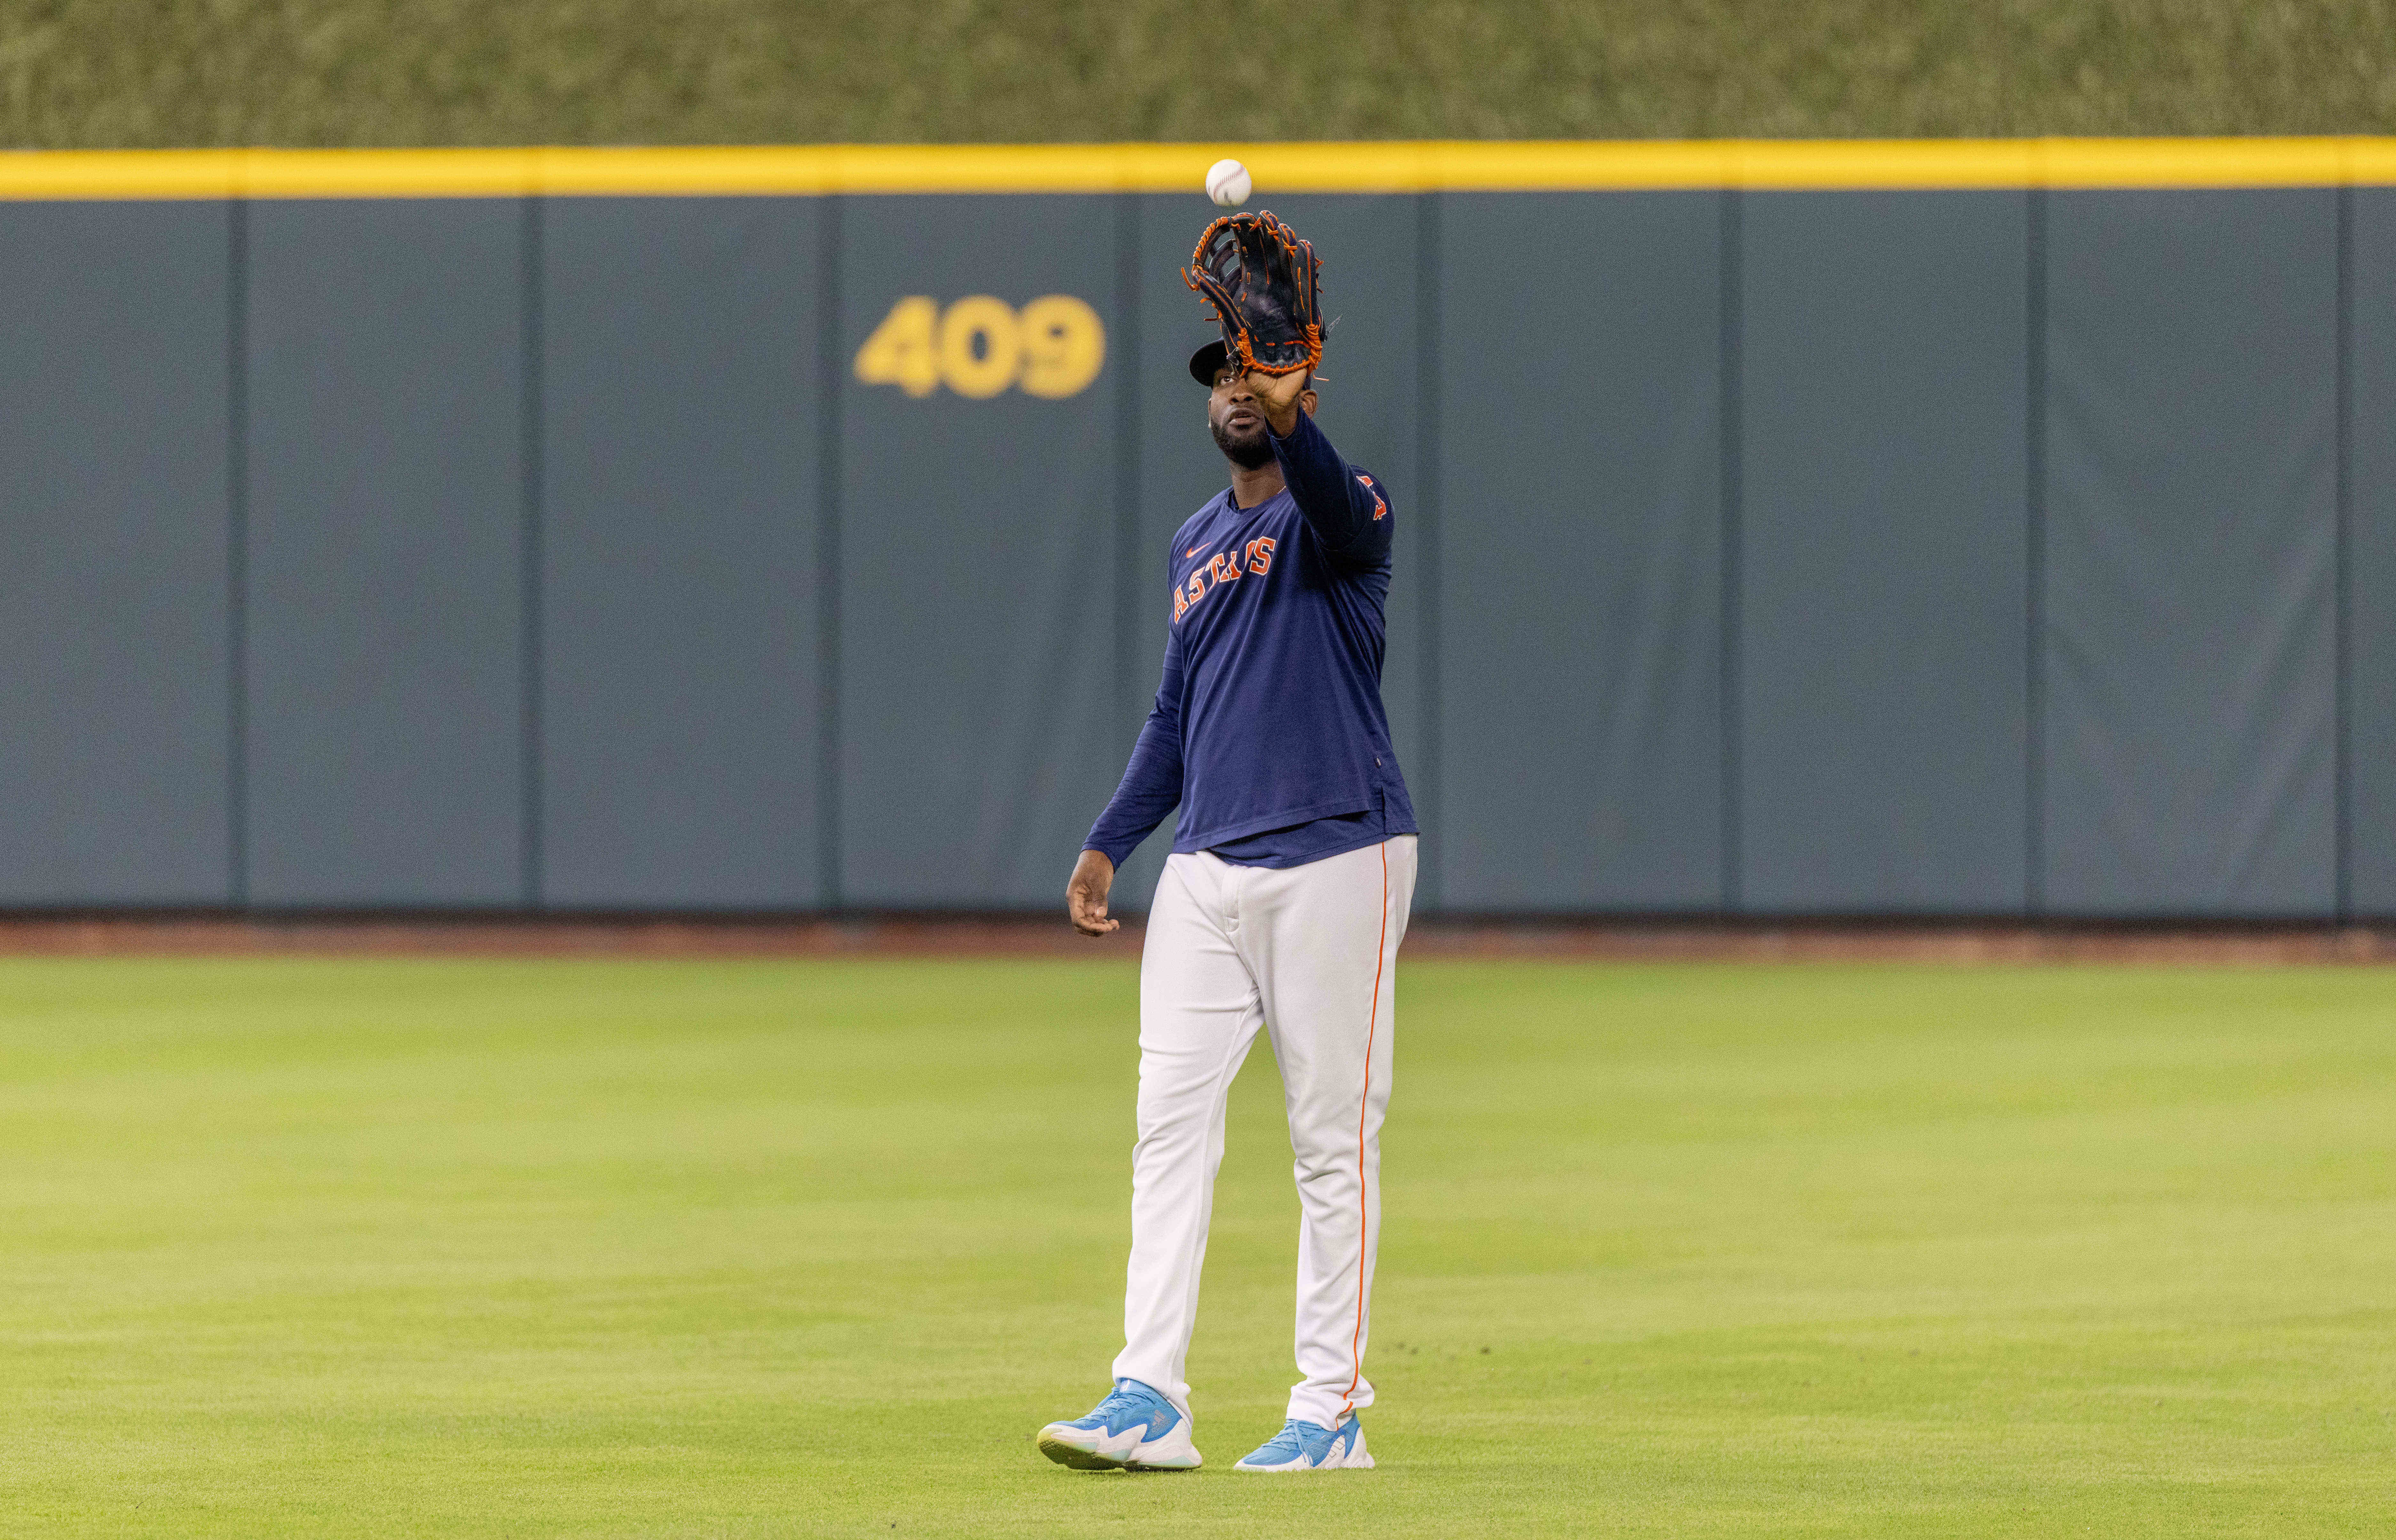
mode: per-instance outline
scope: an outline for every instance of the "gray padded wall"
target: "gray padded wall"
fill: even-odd
[[[228,209],[223,204],[13,204],[0,207],[0,273],[11,299],[0,325],[0,902],[23,905],[221,904],[229,898],[227,521]]]
[[[807,199],[556,200],[545,207],[542,245],[543,552],[540,724],[542,898],[557,907],[806,909],[821,900],[818,773],[818,350],[821,202]]]
[[[849,361],[901,297],[994,296],[1014,306],[1054,293],[1081,298],[1098,312],[1111,339],[1120,333],[1112,262],[1094,259],[1089,232],[1107,229],[1114,212],[1105,197],[895,196],[845,199],[841,210],[840,417],[839,903],[862,908],[1054,907],[1095,812],[1113,787],[1127,750],[1116,705],[1116,428],[1113,382],[1106,370],[1076,395],[1045,400],[1014,389],[979,400],[942,388],[923,398],[856,379]]]
[[[2047,235],[2048,274],[2045,905],[2054,912],[2326,916],[2335,907],[2333,768],[2336,194],[2330,191],[2111,192],[2052,193]]]
[[[1740,775],[1742,905],[1750,909],[1999,913],[2021,909],[2025,896],[2027,202],[2025,193],[1853,192],[1750,195],[1743,209]]]
[[[264,905],[477,906],[525,902],[521,576],[524,206],[512,200],[260,202],[249,210],[247,359],[248,565],[247,898]]]
[[[1442,897],[1450,907],[1498,910],[1708,909],[1722,901],[1720,246],[1724,198],[1702,192],[1540,196],[1462,195],[1442,199],[1442,268],[1477,276],[1445,287],[1439,322],[1440,741],[1437,745]]]
[[[1051,909],[1078,842],[1115,781],[1156,679],[1164,538],[1225,480],[1182,360],[1212,329],[1176,273],[1211,207],[1164,195],[37,205],[0,208],[0,263],[24,301],[0,331],[15,388],[0,418],[0,904]],[[1385,693],[1428,835],[1420,905],[1469,911],[1885,911],[2287,916],[2396,915],[2396,191],[2050,193],[1609,193],[1272,198],[1326,253],[1326,429],[1392,484],[1400,526]],[[1104,369],[1071,397],[910,395],[852,377],[858,347],[900,297],[1085,299],[1109,331]],[[1122,874],[1124,906],[1143,904],[1171,825]],[[1520,259],[1471,285],[1441,281],[1499,246]]]
[[[2396,190],[2372,189],[2352,192],[2351,270],[2350,535],[2350,716],[2348,738],[2350,899],[2355,913],[2375,917],[2396,916]]]
[[[1395,196],[1300,195],[1261,199],[1325,253],[1320,285],[1324,315],[1335,322],[1325,346],[1319,421],[1340,453],[1388,483],[1397,522],[1383,685],[1394,745],[1422,821],[1432,823],[1428,793],[1432,764],[1424,733],[1424,593],[1430,568],[1418,415],[1418,239],[1423,200]],[[1135,263],[1141,355],[1137,456],[1140,475],[1128,613],[1133,709],[1123,727],[1117,772],[1156,689],[1171,606],[1164,574],[1172,532],[1228,484],[1228,468],[1205,424],[1205,392],[1186,372],[1191,352],[1220,335],[1206,306],[1178,277],[1202,230],[1221,211],[1198,195],[1139,198]],[[1173,828],[1169,819],[1128,864],[1119,880],[1126,903],[1145,906]],[[1418,898],[1431,884],[1428,869],[1418,882]]]

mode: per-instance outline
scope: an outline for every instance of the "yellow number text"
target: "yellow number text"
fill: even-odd
[[[898,299],[860,347],[853,363],[856,378],[868,385],[897,385],[912,397],[927,397],[943,384],[958,395],[986,400],[1017,386],[1029,395],[1049,399],[1068,398],[1086,389],[1101,372],[1105,358],[1105,328],[1096,310],[1082,299],[1064,295],[1042,296],[1018,310],[998,298],[976,294],[942,307],[929,296],[908,296]]]

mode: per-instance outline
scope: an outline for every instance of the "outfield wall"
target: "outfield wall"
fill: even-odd
[[[987,153],[795,152],[733,163],[456,154],[35,157],[0,172],[0,905],[779,910],[1046,908],[1119,771],[1155,680],[1166,536],[1223,480],[1183,359],[1211,328],[1176,271],[1212,209],[1186,188],[1220,146]],[[1262,194],[1325,254],[1326,430],[1393,488],[1400,524],[1386,692],[1426,835],[1421,905],[1449,911],[2336,917],[2396,915],[2396,198],[2383,141],[2182,146],[1721,147],[1247,147]],[[1162,837],[1125,877],[1134,899],[1151,883]]]

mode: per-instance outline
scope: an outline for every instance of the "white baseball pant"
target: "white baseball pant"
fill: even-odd
[[[1169,856],[1150,912],[1141,968],[1139,1081],[1125,1347],[1111,1372],[1153,1387],[1188,1417],[1187,1354],[1194,1325],[1216,1177],[1222,1160],[1228,1091],[1260,1027],[1268,1032],[1282,1076],[1301,1212],[1297,1285],[1296,1361],[1302,1378],[1290,1394],[1287,1415],[1336,1428],[1349,1412],[1371,1405],[1374,1388],[1361,1371],[1369,1334],[1372,1274],[1379,1228],[1378,1137],[1391,1086],[1395,956],[1404,932],[1417,870],[1417,837],[1409,835],[1287,870],[1235,866],[1206,853]]]

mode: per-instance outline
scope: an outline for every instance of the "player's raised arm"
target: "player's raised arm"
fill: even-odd
[[[1273,451],[1295,504],[1328,556],[1351,565],[1373,565],[1385,560],[1390,552],[1393,524],[1388,494],[1376,479],[1346,462],[1313,420],[1311,376],[1272,376],[1250,374],[1248,381],[1265,413]]]

